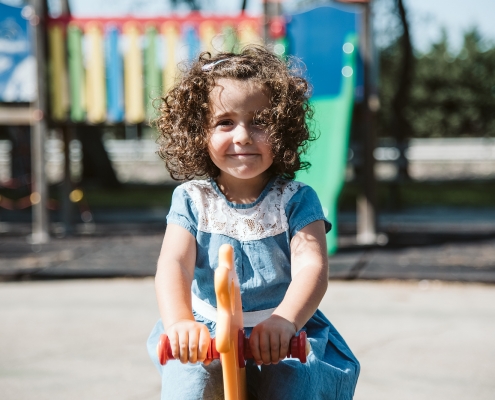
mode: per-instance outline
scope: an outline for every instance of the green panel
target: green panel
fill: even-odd
[[[70,93],[70,116],[72,121],[76,122],[80,122],[85,119],[84,96],[84,71],[82,45],[82,32],[79,27],[69,25],[67,32],[67,39],[69,83]]]
[[[239,52],[239,48],[238,39],[235,31],[233,27],[229,26],[224,26],[222,34],[223,32],[224,41],[222,51],[225,52],[230,52],[237,53]]]
[[[153,106],[153,100],[161,95],[161,79],[162,73],[159,64],[157,54],[158,46],[159,44],[157,38],[158,33],[156,27],[148,27],[146,31],[146,46],[144,52],[144,59],[145,67],[144,65],[145,84],[144,88],[145,92],[144,96],[146,107],[146,114],[148,119],[153,119],[157,117],[156,109]]]
[[[321,96],[310,99],[315,111],[314,119],[316,123],[316,131],[319,135],[318,139],[311,144],[306,159],[311,162],[311,168],[306,171],[300,171],[297,175],[297,179],[311,186],[317,193],[327,218],[332,222],[333,228],[327,235],[328,254],[333,254],[337,249],[337,208],[338,198],[345,179],[345,170],[347,162],[348,146],[354,99],[354,94],[356,82],[355,72],[349,77],[343,77],[340,93],[337,97],[327,97]],[[354,51],[344,56],[344,66],[351,67],[352,71],[356,71],[356,37],[353,35],[345,40],[354,44]]]

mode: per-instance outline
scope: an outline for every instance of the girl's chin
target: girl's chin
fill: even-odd
[[[258,171],[253,173],[252,171],[225,171],[219,175],[222,177],[228,179],[233,179],[245,181],[251,181],[264,180],[266,175],[265,174],[266,171],[260,173]]]

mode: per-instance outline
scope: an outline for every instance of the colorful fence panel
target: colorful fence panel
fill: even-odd
[[[177,67],[180,62],[192,59],[202,52],[237,51],[241,46],[251,43],[261,43],[261,20],[249,17],[230,18],[193,16],[188,18],[162,19],[93,19],[73,19],[69,18],[51,19],[48,24],[49,54],[50,115],[54,122],[66,122],[98,124],[103,123],[123,123],[132,124],[147,123],[156,116],[153,100],[162,96],[172,85],[180,72]]]

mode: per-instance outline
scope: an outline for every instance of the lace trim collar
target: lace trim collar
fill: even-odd
[[[285,212],[286,205],[292,197],[304,184],[297,182],[276,178],[269,183],[258,199],[254,203],[237,205],[228,202],[223,194],[219,193],[212,183],[208,180],[187,182],[182,186],[191,199],[198,213],[198,231],[215,234],[224,235],[240,241],[249,241],[258,240],[278,235],[289,230],[288,219]]]
[[[217,194],[226,202],[229,207],[240,209],[246,209],[251,208],[255,206],[264,199],[272,187],[277,178],[278,177],[272,177],[268,182],[265,187],[261,193],[255,201],[251,203],[241,204],[230,202],[225,196],[218,186],[216,182],[213,178],[210,178],[209,181],[211,185]]]

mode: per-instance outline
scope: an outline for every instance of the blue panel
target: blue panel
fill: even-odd
[[[330,7],[319,7],[303,13],[288,16],[287,32],[290,54],[302,59],[307,68],[305,75],[314,87],[313,96],[336,96],[340,93],[342,77],[343,57],[343,47],[346,35],[358,32],[360,14],[354,6],[344,9]]]
[[[124,84],[123,72],[122,57],[119,51],[119,29],[115,26],[111,26],[106,30],[105,45],[107,97],[107,118],[109,122],[121,122],[124,118],[124,92],[123,88]]]
[[[190,61],[195,59],[199,55],[200,49],[200,43],[198,35],[196,31],[193,26],[187,26],[185,29],[185,41],[187,45],[188,49],[188,58]]]
[[[13,7],[0,3],[0,101],[9,102],[30,102],[35,100],[36,96],[35,58],[32,54],[31,43],[31,35],[28,21],[22,15],[23,7]]]

